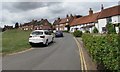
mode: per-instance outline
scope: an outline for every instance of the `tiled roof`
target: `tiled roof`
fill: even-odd
[[[58,19],[54,21],[53,25],[58,25],[60,21],[60,18],[58,21]]]
[[[97,21],[97,18],[99,14],[99,12],[97,13],[93,13],[95,14],[85,16],[78,18],[74,18],[74,19],[70,24],[70,26],[78,25],[79,24],[83,24],[95,22]]]
[[[91,15],[84,16],[79,18],[74,18],[74,19],[70,24],[70,26],[72,26],[80,24],[84,24],[89,23],[96,22],[98,19],[112,16],[119,15],[120,15],[120,5],[112,7],[111,8],[103,9],[101,12],[95,13]]]
[[[118,5],[113,7],[112,7],[102,10],[98,17],[99,19],[112,16],[119,15],[120,15],[120,5]]]
[[[46,25],[46,24],[50,25],[49,21],[47,19],[43,19],[40,21],[33,21],[26,23],[25,23],[21,26],[25,26],[38,25]]]
[[[59,20],[61,21],[59,23],[61,24],[69,22],[70,21],[72,17],[71,16],[67,18],[63,18]],[[68,18],[68,21],[67,20]]]
[[[64,19],[61,19],[60,23],[59,21],[60,24],[65,23],[67,22],[67,18],[62,18]]]

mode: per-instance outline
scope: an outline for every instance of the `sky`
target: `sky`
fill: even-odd
[[[49,22],[53,23],[55,19],[59,18],[57,17],[64,18],[65,18],[67,14],[70,15],[70,14],[75,15],[84,15],[82,16],[88,15],[89,8],[93,8],[92,9],[94,13],[100,11],[101,9],[101,4],[103,4],[105,10],[105,8],[107,8],[118,5],[118,1],[120,0],[105,0],[107,1],[101,0],[90,0],[92,1],[86,0],[48,0],[50,1],[46,0],[42,1],[44,0],[3,0],[1,1],[0,2],[0,27],[4,27],[4,25],[10,25],[10,26],[15,24],[17,22],[22,24],[32,21],[33,19],[36,20],[41,20],[41,18],[46,19],[48,19]]]

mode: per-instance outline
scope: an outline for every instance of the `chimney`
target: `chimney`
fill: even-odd
[[[94,14],[93,13],[92,7],[91,9],[90,7],[89,14],[90,15]]]
[[[58,17],[58,20],[60,20],[60,17]]]
[[[101,12],[104,8],[104,7],[102,3],[101,6]]]
[[[66,17],[67,18],[70,16],[67,14]]]
[[[42,17],[41,21],[44,20]]]
[[[72,16],[74,15],[70,14],[71,17],[74,17]]]

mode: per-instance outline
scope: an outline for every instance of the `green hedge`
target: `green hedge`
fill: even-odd
[[[120,66],[118,65],[120,65],[119,60],[120,62],[120,36],[119,36],[115,34],[100,36],[96,36],[89,34],[83,34],[82,37],[85,47],[86,48],[87,48],[90,54],[94,61],[97,61],[95,62],[99,65],[100,64],[102,64],[104,68],[104,70],[108,70],[110,71],[117,70],[114,72],[118,72],[120,70]]]
[[[82,35],[82,31],[77,30],[73,32],[73,35],[76,37],[81,37]]]

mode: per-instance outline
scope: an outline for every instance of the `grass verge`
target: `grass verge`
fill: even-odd
[[[12,29],[14,30],[8,30],[2,33],[2,55],[4,55],[17,52],[25,50],[30,48],[30,46],[28,42],[29,35],[31,31],[25,31],[17,29]]]

